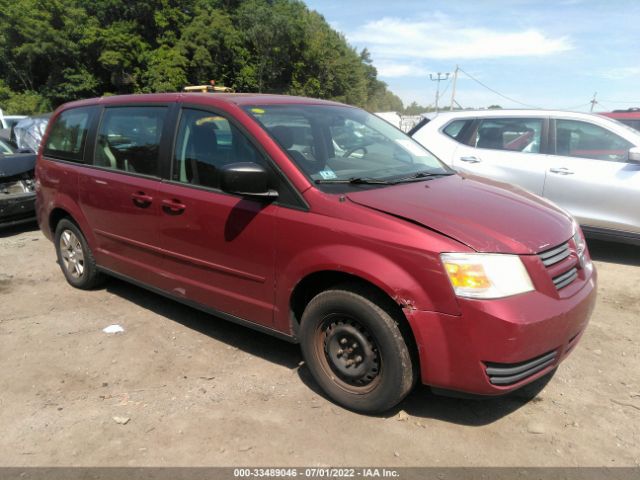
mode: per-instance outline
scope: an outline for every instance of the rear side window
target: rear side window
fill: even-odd
[[[64,111],[56,118],[52,126],[43,151],[45,156],[76,162],[83,162],[83,155],[90,118],[95,108],[88,107],[86,108],[77,108]]]
[[[154,176],[158,176],[159,160],[159,146],[168,107],[118,107],[105,109],[99,128],[94,161],[95,165],[122,171]]]
[[[513,119],[485,119],[481,120],[477,131],[472,141],[471,145],[480,148],[529,153],[539,153],[540,149],[542,126],[543,119],[511,118]]]

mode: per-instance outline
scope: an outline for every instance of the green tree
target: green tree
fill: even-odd
[[[66,101],[100,95],[143,92],[177,91],[187,84],[201,84],[211,79],[240,91],[296,94],[336,100],[374,110],[402,110],[402,102],[379,80],[370,55],[366,50],[359,53],[349,45],[343,35],[332,29],[321,15],[308,9],[300,0],[91,0],[0,0],[0,107],[13,113],[31,113],[51,109]]]

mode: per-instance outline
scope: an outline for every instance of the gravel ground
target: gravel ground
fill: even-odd
[[[639,466],[640,458],[640,248],[597,242],[589,242],[600,275],[599,300],[590,324],[579,346],[546,385],[540,384],[507,397],[487,401],[463,400],[434,396],[427,388],[417,388],[399,407],[384,416],[363,416],[341,409],[322,397],[303,364],[296,346],[204,314],[115,279],[99,290],[84,293],[67,285],[56,263],[53,246],[34,226],[0,232],[0,448],[0,466],[254,466],[337,466],[341,465],[430,466]],[[111,324],[120,324],[126,332],[108,336],[101,329]]]

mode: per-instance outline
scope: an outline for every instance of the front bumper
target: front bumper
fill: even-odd
[[[586,280],[580,289],[568,298],[554,298],[538,291],[497,300],[481,300],[459,299],[461,315],[457,316],[434,312],[416,311],[408,312],[408,318],[415,336],[419,352],[422,383],[436,388],[481,395],[500,395],[517,389],[549,373],[567,356],[580,339],[595,305],[596,295],[596,274],[594,269],[593,274]]]
[[[35,193],[27,193],[18,195],[9,195],[5,197],[0,196],[0,227],[7,227],[33,221],[36,217],[35,212]]]

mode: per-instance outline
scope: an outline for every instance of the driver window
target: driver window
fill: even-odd
[[[627,158],[629,149],[634,145],[610,131],[602,127],[581,121],[567,120],[556,120],[556,154],[565,156],[592,159],[625,162]]]
[[[183,108],[180,122],[176,144],[173,157],[172,180],[197,185],[219,189],[219,169],[225,165],[238,162],[253,162],[265,165],[263,157],[241,132],[224,117],[215,113]]]

